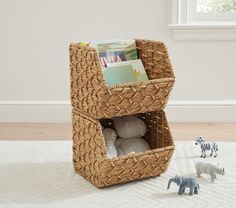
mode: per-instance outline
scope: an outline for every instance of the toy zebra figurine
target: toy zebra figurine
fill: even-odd
[[[215,153],[214,157],[217,157],[218,147],[218,145],[214,142],[207,142],[202,139],[202,137],[200,137],[196,139],[195,144],[196,145],[198,145],[199,144],[201,148],[201,153],[203,154],[200,156],[205,158],[206,156],[206,152],[207,150],[211,150],[211,152],[210,156],[214,155],[213,154],[214,151]]]

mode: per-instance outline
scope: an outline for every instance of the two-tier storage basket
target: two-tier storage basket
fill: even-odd
[[[170,160],[174,150],[174,145],[166,117],[163,110],[166,105],[175,80],[168,54],[165,46],[162,42],[146,40],[136,40],[136,44],[139,57],[142,61],[146,70],[149,80],[111,86],[106,86],[102,73],[102,69],[96,49],[86,46],[81,46],[76,43],[70,44],[71,91],[73,130],[73,159],[75,171],[99,188],[127,182],[153,176],[157,176],[166,171]],[[145,123],[147,128],[145,139],[148,143],[151,149],[147,151],[108,159],[102,128],[107,127],[113,128],[113,123],[111,118],[125,115],[135,115],[142,119]]]

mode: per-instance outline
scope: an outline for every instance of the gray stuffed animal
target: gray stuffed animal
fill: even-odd
[[[185,192],[185,189],[186,187],[190,189],[189,194],[189,195],[198,194],[199,188],[200,190],[199,184],[196,179],[192,178],[188,178],[177,176],[174,177],[170,179],[169,180],[167,189],[171,188],[170,187],[171,182],[172,182],[176,183],[179,187],[179,191],[178,194],[181,195]]]
[[[198,177],[200,177],[201,173],[205,174],[209,174],[213,183],[216,178],[216,174],[223,175],[225,175],[225,171],[224,168],[221,168],[217,166],[210,163],[206,163],[198,161],[195,165],[196,172]]]

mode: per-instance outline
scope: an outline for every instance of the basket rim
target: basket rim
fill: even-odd
[[[157,148],[149,150],[147,150],[143,152],[131,153],[127,155],[117,156],[119,157],[108,158],[105,160],[103,161],[111,161],[111,162],[120,160],[121,159],[137,158],[143,156],[153,154],[158,154],[158,153],[170,150],[174,150],[175,148],[174,142],[173,145],[165,146],[166,147]]]
[[[146,42],[153,43],[164,44],[164,45],[166,44],[162,41],[153,40],[145,39],[134,38],[132,39],[131,37],[131,40],[139,41],[142,42]],[[82,46],[81,47],[80,42],[73,42],[69,43],[69,46],[79,47],[93,49],[96,51],[97,50],[93,47],[84,45]]]
[[[126,87],[133,87],[141,85],[146,85],[156,83],[172,81],[175,81],[175,76],[173,72],[173,75],[168,77],[151,79],[146,80],[142,81],[137,81],[133,82],[116,84],[112,85],[107,85],[105,81],[105,79],[102,75],[102,79],[103,83],[102,84],[103,88],[110,90],[110,89]],[[99,58],[99,54],[95,47],[89,46],[82,46],[78,43],[70,43],[69,47],[76,47],[90,50],[94,53],[96,54],[97,58]],[[165,46],[164,42],[152,40],[144,39],[133,39],[136,41],[153,43],[157,43],[161,44]],[[103,68],[100,62],[99,63],[99,67],[101,72],[102,72]]]
[[[120,88],[127,87],[132,87],[141,85],[145,85],[145,86],[149,84],[153,84],[162,83],[166,82],[175,81],[175,77],[168,77],[164,78],[159,78],[147,80],[142,81],[138,81],[127,83],[123,83],[109,86],[107,85],[104,86],[108,89]]]

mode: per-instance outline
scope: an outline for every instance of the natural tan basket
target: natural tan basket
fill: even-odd
[[[75,43],[70,45],[70,56],[71,78],[71,99],[73,107],[90,116],[97,119],[115,117],[113,116],[127,115],[144,112],[149,112],[164,109],[174,82],[174,76],[167,51],[165,45],[161,42],[145,40],[136,40],[139,58],[142,60],[148,76],[149,80],[147,81],[123,84],[112,86],[106,86],[105,82],[102,75],[102,69],[96,49],[85,46],[81,46]]]
[[[157,176],[166,171],[168,165],[174,150],[174,145],[164,111],[153,112],[140,114],[139,117],[143,119],[147,127],[147,131],[145,139],[148,143],[151,149],[141,153],[136,153],[118,157],[111,159],[107,159],[107,153],[103,135],[102,132],[102,127],[112,127],[113,125],[111,119],[104,119],[100,121],[87,116],[80,112],[73,110],[73,153],[74,167],[77,173],[78,173],[98,187],[110,186],[116,184],[123,183],[148,177]]]
[[[175,79],[165,45],[161,42],[145,40],[136,40],[139,58],[141,58],[147,73],[149,80],[147,81],[123,84],[112,86],[106,86],[102,74],[102,68],[100,63],[98,54],[94,48],[84,46],[74,43],[70,45],[71,90],[71,98],[73,109],[73,149],[74,167],[77,172],[98,187],[110,186],[112,185],[140,179],[152,176],[158,176],[166,170],[174,150],[174,145],[165,114],[163,110],[166,104]],[[102,127],[109,127],[113,128],[113,124],[111,118],[123,115],[133,115],[134,113],[146,122],[147,132],[145,138],[149,145],[151,150],[140,153],[130,154],[112,159],[108,159],[104,138],[102,132]]]

